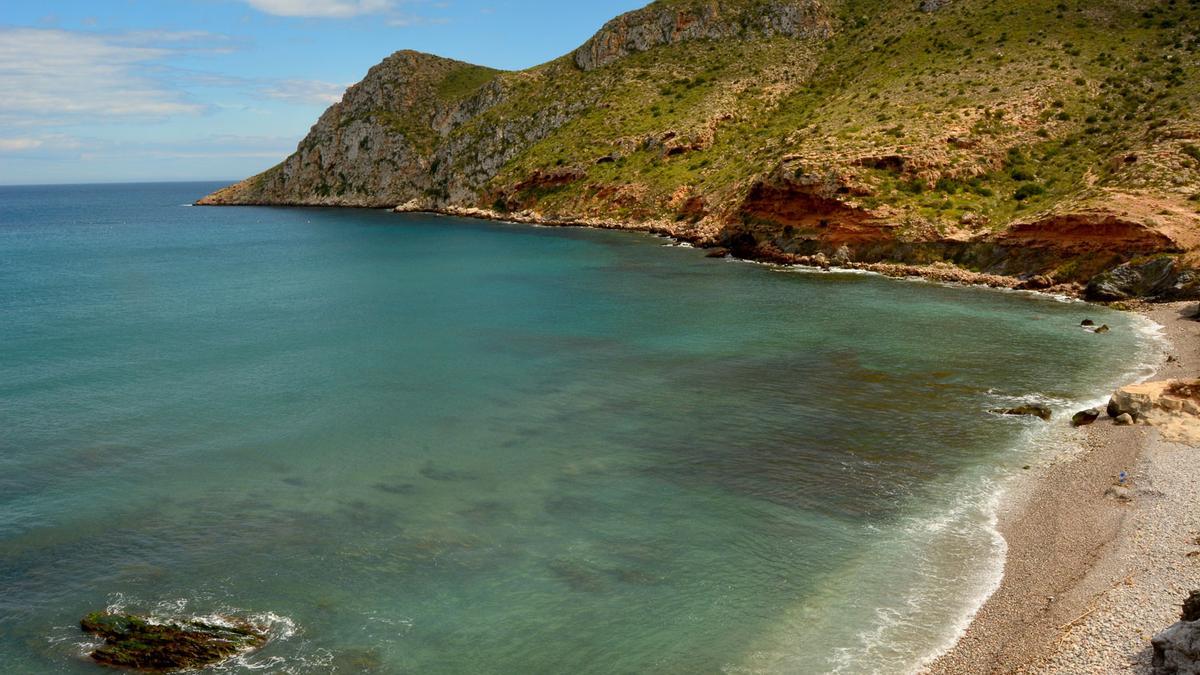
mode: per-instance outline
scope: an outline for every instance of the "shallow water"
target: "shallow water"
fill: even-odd
[[[990,525],[998,488],[1052,438],[1040,422],[988,414],[1013,400],[1050,400],[1064,414],[1134,372],[1153,342],[1134,317],[1048,298],[844,274],[811,274],[708,259],[701,252],[630,233],[539,228],[373,211],[186,207],[213,185],[172,185],[0,188],[0,586],[0,660],[10,672],[102,673],[83,659],[77,618],[105,605],[169,615],[238,612],[270,621],[277,640],[227,670],[300,673],[347,672],[905,672],[947,639],[996,579],[1002,547]],[[1077,327],[1089,316],[1115,329],[1100,337]]]

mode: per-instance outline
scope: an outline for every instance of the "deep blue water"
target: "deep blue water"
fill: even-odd
[[[92,673],[76,623],[88,611],[110,606],[167,616],[236,613],[270,623],[276,640],[226,669],[237,672],[532,673],[905,672],[952,636],[996,578],[1003,545],[991,527],[992,509],[1007,478],[1064,433],[1061,426],[987,413],[1017,400],[1044,400],[1066,413],[1120,380],[1152,347],[1134,317],[1049,298],[845,274],[819,274],[707,259],[697,251],[633,233],[539,228],[377,211],[188,207],[216,184],[0,188],[0,662],[6,672]],[[1114,332],[1100,337],[1077,327],[1085,316],[1110,324]]]

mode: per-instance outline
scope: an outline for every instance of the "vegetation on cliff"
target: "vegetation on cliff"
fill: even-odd
[[[1138,266],[1169,256],[1179,272],[1200,266],[1200,0],[662,0],[614,20],[572,54],[522,72],[502,72],[406,51],[389,57],[324,115],[294,155],[277,168],[209,197],[206,203],[265,203],[390,206],[435,210],[470,206],[502,213],[531,212],[552,220],[602,218],[665,231],[698,243],[727,246],[740,254],[781,261],[820,252],[865,261],[952,262],[967,269],[1028,277],[1035,285],[1086,281],[1125,262]],[[1198,289],[1168,280],[1163,296],[1188,295]]]

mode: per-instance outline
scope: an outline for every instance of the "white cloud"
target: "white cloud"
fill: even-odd
[[[37,148],[43,144],[43,140],[32,138],[0,138],[0,152],[17,152],[29,150]]]
[[[143,44],[135,39],[93,33],[31,28],[0,28],[0,116],[30,123],[48,118],[83,117],[141,117],[156,118],[201,112],[203,108],[168,86],[145,75],[168,54],[168,50]]]
[[[55,155],[76,150],[80,148],[82,144],[78,138],[63,134],[42,134],[29,136],[0,138],[0,154],[22,154]]]
[[[308,104],[314,104],[331,105],[340,101],[346,90],[347,86],[331,83],[312,80],[286,79],[262,84],[258,89],[262,94],[273,99]]]
[[[393,4],[392,0],[245,0],[248,4],[262,12],[279,16],[294,17],[347,18],[367,14],[383,13],[389,11]]]

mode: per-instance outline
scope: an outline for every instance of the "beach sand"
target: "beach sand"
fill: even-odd
[[[1200,448],[1163,439],[1161,432],[1148,426],[1116,427],[1105,417],[1095,424],[1078,430],[1080,450],[1033,467],[1025,484],[1013,490],[1000,516],[1000,528],[1009,545],[1004,579],[954,648],[927,668],[929,673],[1149,673],[1151,636],[1178,620],[1180,607],[1189,590],[1200,589]],[[1161,365],[1154,379],[1200,377],[1200,323],[1185,317],[1196,309],[1195,302],[1148,306],[1141,311],[1164,327],[1172,360]],[[1104,494],[1127,471],[1133,499],[1127,502]]]

